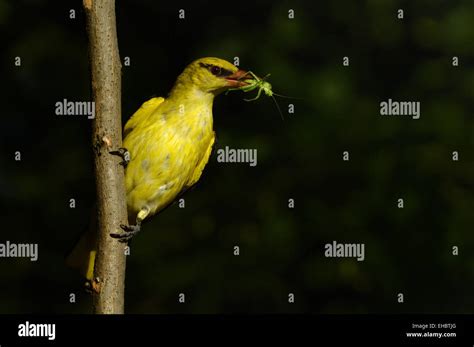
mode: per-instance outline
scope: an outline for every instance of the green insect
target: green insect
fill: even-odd
[[[255,98],[249,99],[243,99],[246,101],[252,101],[256,100],[260,97],[262,90],[268,96],[272,97],[273,95],[272,87],[270,83],[265,80],[271,75],[267,74],[264,78],[260,78],[253,73],[253,72],[250,71],[246,73],[249,74],[254,78],[252,79],[246,79],[244,80],[248,85],[238,88],[241,90],[245,92],[249,92],[254,90],[258,88],[259,89],[257,94]]]
[[[271,75],[268,74],[262,78],[260,78],[251,71],[249,71],[246,73],[252,77],[252,79],[243,79],[243,81],[247,83],[247,85],[239,88],[232,88],[227,91],[240,90],[244,92],[250,92],[258,88],[257,94],[254,98],[248,99],[243,99],[249,102],[254,101],[260,98],[262,91],[268,96],[272,98],[279,112],[282,119],[283,119],[283,115],[279,106],[274,96],[275,95],[281,97],[290,98],[283,95],[277,94],[272,91],[272,85],[265,80]]]

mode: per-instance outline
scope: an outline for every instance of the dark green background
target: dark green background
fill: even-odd
[[[186,209],[174,205],[152,220],[134,241],[127,266],[126,311],[132,313],[310,312],[321,313],[474,312],[474,276],[473,191],[474,3],[470,0],[362,1],[337,0],[306,4],[302,1],[214,2],[184,3],[180,1],[118,1],[117,22],[121,58],[130,56],[131,66],[123,68],[123,122],[150,96],[167,94],[176,77],[190,61],[203,56],[215,56],[229,60],[240,56],[240,66],[262,75],[269,74],[275,92],[303,99],[277,99],[285,114],[289,103],[295,103],[295,113],[282,121],[270,97],[248,104],[239,92],[218,96],[213,110],[220,147],[258,148],[258,165],[254,169],[245,164],[222,164],[212,157],[199,185],[186,196]],[[86,225],[95,196],[89,119],[79,116],[55,116],[54,104],[64,98],[73,101],[90,100],[87,42],[81,2],[0,1],[1,81],[0,191],[2,220],[0,241],[39,243],[39,260],[0,259],[0,313],[47,312],[90,312],[90,299],[82,290],[82,280],[64,264],[63,258]],[[332,241],[365,243],[366,260],[324,258],[324,244]],[[379,102],[389,99],[421,102],[421,118],[379,116]],[[177,304],[180,291],[186,293],[187,304]],[[289,291],[297,296],[294,305],[286,302]],[[396,208],[396,199],[405,198],[405,209]],[[178,20],[178,9],[186,9],[186,20]],[[342,56],[350,56],[350,67],[342,67]],[[14,162],[14,151],[22,151],[22,162]],[[77,293],[77,304],[69,304],[69,293]],[[459,56],[460,67],[451,66],[452,56]],[[341,161],[344,150],[350,151],[350,162]],[[397,19],[397,8],[404,8],[405,19]],[[233,245],[240,245],[241,256],[233,256]],[[399,292],[405,294],[405,304],[396,303]],[[76,198],[77,208],[69,209],[69,198]],[[288,198],[296,199],[295,209],[288,209]],[[22,58],[21,68],[13,66],[16,55]],[[288,20],[289,8],[295,9],[295,20]],[[460,160],[453,163],[451,155],[459,150]],[[459,246],[459,256],[451,255],[453,245]],[[76,9],[76,19],[69,19],[69,9]]]

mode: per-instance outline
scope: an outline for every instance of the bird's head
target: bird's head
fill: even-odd
[[[242,79],[249,79],[246,71],[240,70],[232,64],[227,61],[218,58],[208,57],[196,60],[187,66],[180,76],[178,77],[177,84],[190,88],[197,89],[202,92],[216,95],[230,88],[237,88],[247,85]]]

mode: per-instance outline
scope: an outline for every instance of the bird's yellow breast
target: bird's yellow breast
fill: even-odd
[[[135,216],[140,209],[148,208],[151,215],[156,213],[174,200],[181,192],[195,183],[199,178],[203,169],[207,162],[214,142],[214,137],[212,113],[212,101],[190,102],[177,103],[161,98],[154,98],[144,104],[127,123],[125,130],[124,146],[130,153],[130,161],[125,172],[128,210],[130,216]]]

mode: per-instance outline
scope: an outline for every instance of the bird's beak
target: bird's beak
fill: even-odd
[[[237,70],[236,72],[232,74],[225,77],[225,78],[228,83],[228,87],[235,88],[239,88],[249,84],[243,81],[245,79],[249,79],[253,78],[248,74],[248,72],[244,70]]]

